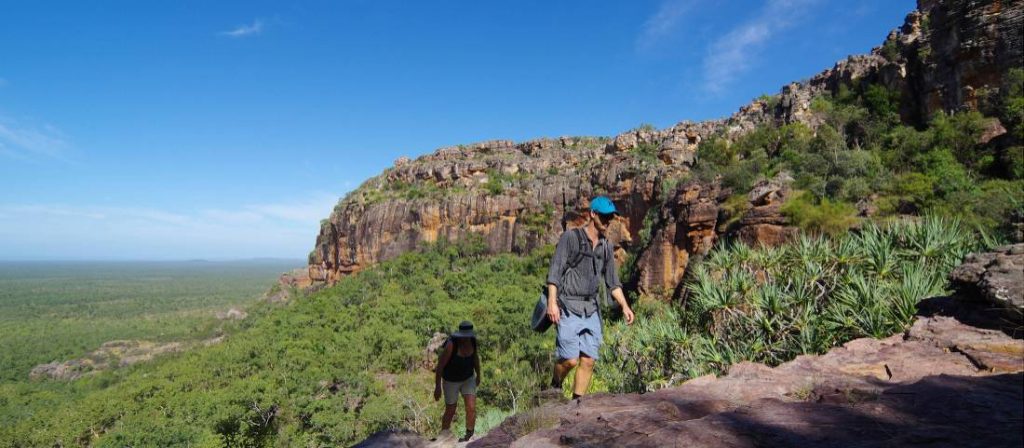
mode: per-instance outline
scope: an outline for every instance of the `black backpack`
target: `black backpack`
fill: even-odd
[[[592,258],[592,251],[587,248],[586,244],[590,244],[590,240],[582,228],[575,228],[570,230],[576,236],[577,244],[575,251],[571,252],[561,273],[563,277],[568,270],[577,266],[585,259]],[[531,326],[535,331],[544,332],[550,327],[551,323],[547,316],[547,283],[541,286],[541,293],[538,302],[535,307],[531,321]],[[599,290],[603,287],[605,290],[602,296],[599,292],[600,298],[599,305],[609,305],[608,294],[607,288],[603,286],[599,286]],[[609,246],[606,243],[605,250],[607,251]],[[613,256],[610,254],[605,254],[606,257]],[[603,285],[603,281],[598,284]]]

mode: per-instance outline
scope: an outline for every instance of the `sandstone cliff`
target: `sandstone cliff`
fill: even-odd
[[[491,252],[524,252],[555,241],[562,228],[576,221],[575,211],[586,205],[586,200],[597,193],[610,195],[624,213],[611,234],[620,262],[634,267],[636,286],[645,291],[675,291],[692,257],[703,255],[727,231],[750,243],[776,243],[794,234],[777,209],[786,191],[784,182],[750,194],[744,217],[726,217],[720,207],[727,196],[746,193],[722,191],[715,179],[699,179],[689,174],[697,161],[697,147],[712,136],[731,140],[765,123],[804,123],[814,130],[822,120],[809,108],[813,97],[861,82],[878,83],[900,93],[903,122],[920,126],[933,112],[967,109],[990,110],[1010,81],[1006,71],[1022,65],[1024,4],[999,0],[967,1],[919,0],[918,9],[907,15],[905,23],[869,54],[849,57],[810,79],[783,87],[778,95],[753,101],[728,118],[695,123],[684,121],[664,130],[641,127],[612,137],[567,137],[519,142],[500,140],[442,148],[414,160],[402,159],[346,196],[324,221],[308,261],[311,281],[326,283],[439,238],[460,239],[479,234]],[[996,125],[990,139],[1006,133]],[[728,227],[721,225],[724,218],[732,218]]]

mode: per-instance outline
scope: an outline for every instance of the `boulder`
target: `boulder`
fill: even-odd
[[[763,180],[755,184],[747,196],[750,206],[740,219],[729,230],[733,236],[746,244],[753,246],[778,246],[795,238],[799,233],[799,228],[789,225],[789,220],[781,212],[781,207],[791,191],[789,186],[793,181],[792,177],[786,172],[781,172],[772,179]]]
[[[982,301],[1005,311],[1007,317],[1020,324],[1024,310],[1024,243],[997,247],[992,252],[970,254],[965,258],[964,262],[950,273],[949,279],[959,296],[967,300]]]
[[[658,158],[665,163],[671,165],[680,165],[691,166],[695,163],[696,151],[696,144],[690,145],[686,139],[676,138],[670,138],[661,143],[658,150]]]

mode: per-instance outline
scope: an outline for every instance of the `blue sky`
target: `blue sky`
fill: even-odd
[[[761,1],[661,0],[619,2],[549,1],[492,2],[302,1],[52,2],[7,2],[0,7],[0,260],[45,259],[168,259],[275,257],[303,258],[312,246],[320,219],[326,217],[339,197],[404,156],[416,157],[443,146],[497,138],[518,140],[565,135],[613,135],[645,122],[664,128],[679,121],[722,117],[763,93],[775,93],[784,83],[812,76],[850,54],[869,52],[914,8],[914,1],[767,0]]]

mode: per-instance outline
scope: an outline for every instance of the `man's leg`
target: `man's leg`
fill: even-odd
[[[564,379],[573,368],[577,366],[578,360],[580,353],[580,343],[578,331],[580,318],[572,313],[562,312],[562,318],[557,327],[556,344],[556,363],[554,367],[552,382],[551,386],[561,388]]]
[[[595,312],[592,315],[585,318],[582,324],[583,330],[579,333],[580,347],[580,360],[575,374],[574,391],[573,398],[577,398],[586,394],[590,385],[593,373],[595,362],[598,357],[603,335],[599,314]]]
[[[592,377],[595,361],[594,359],[581,353],[577,368],[575,373],[574,384],[574,397],[583,396],[587,391]]]
[[[572,359],[567,359],[561,360],[555,363],[551,386],[561,388],[564,379],[573,368],[577,366],[578,360],[574,358]]]

